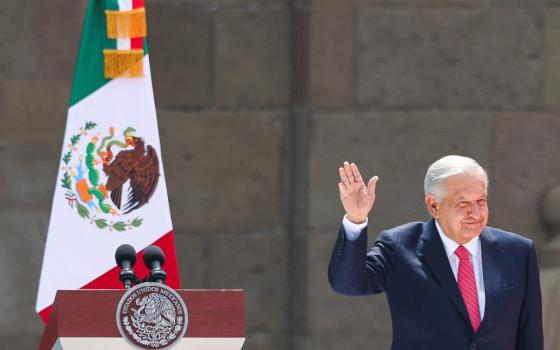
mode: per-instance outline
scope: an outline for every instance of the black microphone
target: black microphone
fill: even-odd
[[[146,266],[151,270],[150,275],[150,280],[159,283],[163,283],[167,276],[165,272],[162,267],[163,267],[165,260],[165,256],[162,250],[158,246],[152,245],[147,247],[144,251],[143,256],[143,260]]]
[[[136,254],[135,250],[131,245],[127,244],[123,244],[116,249],[115,255],[115,259],[117,264],[121,269],[119,277],[120,280],[124,285],[126,289],[132,288],[131,287],[136,278],[133,268],[136,261]]]

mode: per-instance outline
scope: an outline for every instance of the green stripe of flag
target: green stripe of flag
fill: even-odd
[[[69,106],[74,105],[104,85],[111,80],[104,77],[104,64],[103,49],[116,49],[116,40],[107,38],[106,29],[106,20],[105,9],[111,9],[118,10],[118,0],[89,0],[89,4],[85,16],[78,56],[75,68]],[[147,39],[145,37],[144,42],[144,54],[147,55],[148,51]]]
[[[75,104],[108,82],[110,79],[104,79],[103,52],[106,34],[106,25],[104,1],[94,0],[90,0],[85,16],[78,56],[74,74],[70,102],[70,106]]]
[[[119,7],[118,0],[104,0],[105,2],[105,6],[107,10],[119,10]]]

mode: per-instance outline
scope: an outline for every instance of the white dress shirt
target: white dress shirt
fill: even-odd
[[[481,321],[483,320],[485,308],[485,293],[483,275],[481,246],[479,237],[477,236],[463,246],[469,251],[474,272],[477,287]],[[441,239],[453,273],[456,281],[457,280],[459,261],[459,257],[454,252],[459,247],[458,243],[454,241],[444,234],[437,220],[435,223],[439,235]],[[357,239],[363,229],[367,226],[368,220],[361,224],[352,223],[345,215],[343,219],[343,225],[346,237],[349,241],[353,241]]]

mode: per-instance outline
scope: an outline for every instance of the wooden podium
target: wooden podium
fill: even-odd
[[[82,290],[68,291],[62,290],[57,292],[50,317],[42,338],[39,350],[86,350],[129,349],[133,348],[120,334],[116,324],[116,312],[119,301],[126,290]],[[188,314],[188,326],[183,340],[173,347],[173,350],[238,350],[242,348],[245,338],[244,297],[242,290],[177,290],[187,306]]]

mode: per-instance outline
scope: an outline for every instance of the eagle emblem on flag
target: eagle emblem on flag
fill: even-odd
[[[108,128],[108,133],[104,135],[97,130],[97,124],[93,122],[88,122],[80,128],[80,132],[70,137],[67,152],[63,153],[62,164],[62,186],[65,190],[65,197],[70,207],[76,209],[78,215],[94,224],[100,229],[110,228],[110,230],[123,231],[142,225],[142,218],[138,217],[124,221],[117,219],[140,208],[149,202],[156,190],[160,175],[159,168],[159,159],[155,149],[150,145],[146,145],[144,139],[135,135],[136,130],[128,126],[118,137],[114,127]]]

